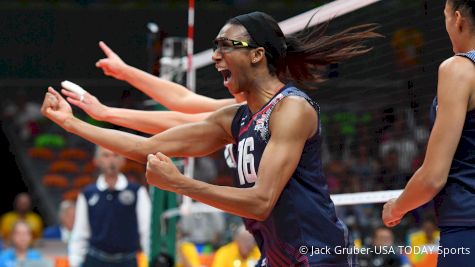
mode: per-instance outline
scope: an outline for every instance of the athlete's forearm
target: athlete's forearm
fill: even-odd
[[[237,102],[233,99],[226,99],[218,100],[195,94],[183,86],[160,78],[150,74],[131,66],[127,66],[124,72],[124,78],[127,82],[171,110],[187,113],[193,113],[212,112],[225,106],[231,105]]]
[[[209,113],[188,114],[184,113],[171,111],[147,111],[127,109],[117,108],[108,108],[107,112],[105,113],[104,120],[105,121],[128,128],[134,129],[145,133],[154,134],[160,133],[170,128],[180,125],[193,122],[201,121],[207,118],[211,114]]]
[[[145,145],[147,138],[111,129],[108,129],[95,126],[80,120],[74,117],[73,117],[64,122],[63,128],[69,132],[77,135],[93,143],[116,152],[128,158],[142,163],[146,163],[146,155],[156,152],[157,149],[154,149]]]
[[[433,175],[426,171],[421,166],[414,174],[406,186],[403,192],[396,201],[394,209],[396,213],[400,214],[404,214],[421,206],[432,200],[442,188],[443,188],[444,184],[433,182],[439,179],[434,179]]]
[[[185,178],[179,187],[175,191],[180,194],[188,196],[196,200],[235,215],[262,221],[265,219],[268,214],[268,207],[270,204],[270,200],[265,198],[265,194],[260,193],[256,186],[248,188],[239,188],[224,186],[213,185],[193,179],[189,179],[185,177]]]

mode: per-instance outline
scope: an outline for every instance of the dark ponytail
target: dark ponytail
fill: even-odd
[[[371,38],[380,37],[381,35],[373,31],[377,28],[377,24],[366,24],[352,27],[334,35],[325,35],[329,22],[317,27],[308,28],[308,25],[313,17],[313,15],[306,27],[301,31],[295,34],[285,37],[277,22],[270,16],[262,12],[255,12],[238,16],[229,20],[229,24],[241,25],[245,27],[249,35],[251,41],[265,48],[268,67],[270,73],[278,76],[283,82],[292,81],[301,87],[309,89],[316,88],[316,86],[312,84],[323,80],[320,69],[323,66],[333,63],[337,63],[356,56],[361,55],[371,50],[371,48],[364,45],[364,41]]]
[[[307,89],[317,88],[312,83],[324,81],[321,74],[321,67],[329,64],[341,62],[356,56],[364,54],[373,49],[364,45],[364,42],[368,39],[382,36],[374,31],[378,26],[375,24],[367,24],[351,27],[333,35],[324,35],[329,24],[328,22],[323,25],[312,28],[307,28],[302,31],[290,36],[286,37],[287,51],[284,59],[284,64],[280,63],[277,73],[281,79],[294,81],[301,86],[307,87]]]

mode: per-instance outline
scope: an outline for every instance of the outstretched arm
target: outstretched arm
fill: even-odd
[[[211,112],[223,107],[237,103],[235,99],[215,99],[196,94],[192,92],[183,86],[160,78],[128,65],[102,41],[98,44],[105,54],[106,58],[100,59],[96,64],[97,67],[102,69],[106,75],[111,76],[117,79],[126,81],[133,86],[171,110],[187,113],[194,113]],[[242,99],[239,101],[245,101]]]
[[[300,98],[288,97],[281,102],[273,112],[270,123],[271,137],[262,156],[257,175],[257,178],[251,174],[245,174],[245,179],[256,184],[249,188],[239,188],[213,185],[196,180],[187,178],[178,171],[170,159],[162,153],[148,156],[147,171],[146,176],[149,183],[163,189],[179,193],[236,215],[257,220],[265,220],[273,209],[284,188],[298,165],[306,140],[317,132],[317,113],[305,100]],[[252,157],[252,153],[246,155],[247,158]]]
[[[42,108],[42,113],[67,131],[77,135],[91,142],[116,152],[128,158],[144,163],[148,154],[155,153],[158,151],[162,151],[172,156],[202,156],[214,152],[228,143],[232,143],[230,128],[231,122],[237,109],[237,105],[225,108],[216,112],[204,121],[185,125],[174,128],[149,138],[139,136],[115,130],[98,127],[84,122],[73,116],[71,108],[67,102],[60,94],[50,87],[46,95]]]
[[[96,97],[86,92],[83,97],[83,101],[81,101],[78,95],[72,92],[63,89],[61,93],[67,97],[68,102],[80,108],[93,118],[100,121],[105,121],[128,128],[151,134],[157,134],[176,126],[188,123],[202,121],[208,117],[211,113],[204,113],[190,114],[173,111],[147,111],[108,107],[100,102]]]
[[[460,69],[473,69],[473,64],[467,60],[460,57],[454,57],[445,61],[439,68],[438,97],[438,107],[436,120],[430,136],[425,158],[423,164],[415,173],[408,183],[400,197],[392,200],[385,204],[382,217],[385,224],[390,227],[397,225],[406,213],[432,200],[437,193],[443,188],[446,183],[452,161],[460,139],[465,120],[470,97],[471,84],[474,84],[475,78],[472,72],[461,72]]]

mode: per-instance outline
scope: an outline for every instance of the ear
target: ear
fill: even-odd
[[[457,29],[460,29],[458,30],[462,31],[464,26],[465,20],[462,16],[461,12],[457,10],[456,12],[455,10],[455,22]]]
[[[251,62],[254,64],[259,62],[263,60],[265,57],[265,49],[263,47],[259,47],[254,49],[253,49],[250,54],[251,58]]]

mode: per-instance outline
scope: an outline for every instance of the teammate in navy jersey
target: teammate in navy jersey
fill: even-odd
[[[446,28],[453,46],[454,56],[446,60],[440,65],[437,97],[434,99],[431,114],[435,120],[429,140],[425,159],[422,165],[411,178],[401,196],[385,204],[383,211],[383,221],[388,226],[396,226],[406,213],[434,199],[438,223],[441,230],[440,244],[443,251],[450,252],[443,256],[439,253],[438,262],[438,267],[453,266],[461,267],[468,266],[474,266],[475,262],[475,49],[475,0],[447,0],[444,11]]]
[[[314,85],[320,78],[318,66],[341,61],[365,53],[370,49],[361,44],[366,40],[380,35],[373,32],[375,25],[364,25],[353,27],[334,35],[323,35],[323,28],[307,29],[297,35],[285,37],[275,20],[263,12],[254,12],[233,18],[225,24],[214,41],[213,60],[218,71],[222,73],[225,87],[233,94],[245,93],[247,105],[235,105],[223,108],[215,112],[204,121],[177,127],[148,138],[91,125],[74,117],[68,103],[52,87],[48,89],[42,109],[43,114],[68,131],[140,162],[147,162],[147,178],[149,183],[163,189],[185,195],[228,212],[245,218],[247,229],[255,236],[263,256],[257,266],[321,266],[344,267],[357,265],[352,256],[344,252],[343,248],[352,247],[347,229],[337,218],[323,176],[320,156],[321,134],[318,105],[293,85],[285,82],[290,80],[296,85]],[[237,161],[238,176],[235,187],[218,186],[187,178],[178,171],[168,156],[202,156],[213,152],[230,143],[236,144],[233,154]]]

